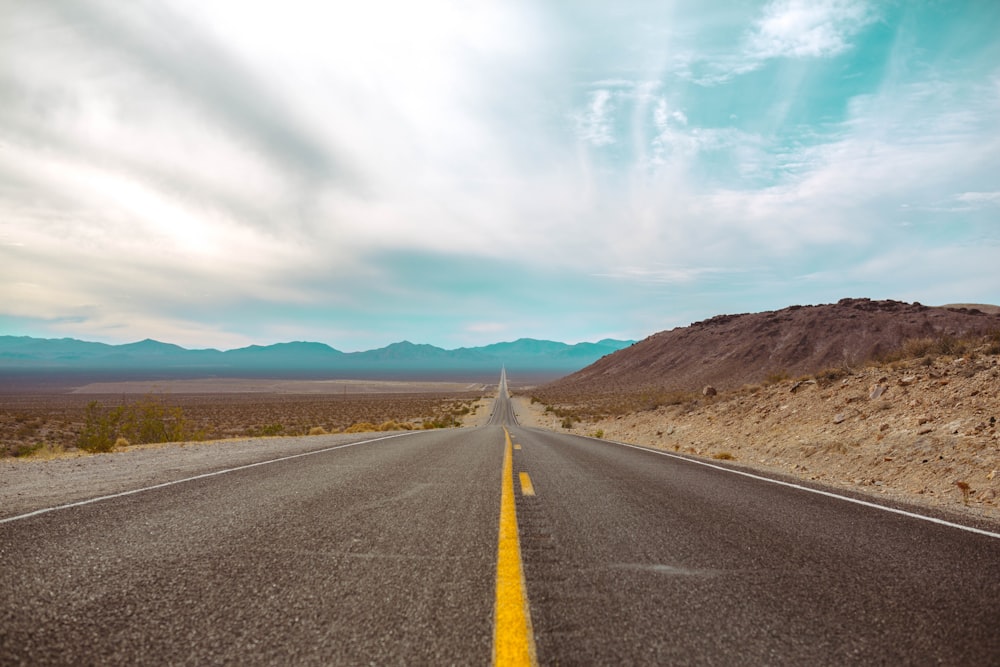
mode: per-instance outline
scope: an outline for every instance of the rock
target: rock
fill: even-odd
[[[888,387],[883,384],[877,384],[872,386],[869,393],[869,400],[873,400],[880,397],[887,391]]]
[[[902,378],[897,382],[901,386],[909,386],[917,382],[917,376],[907,376]]]
[[[834,416],[833,421],[834,424],[839,424],[843,423],[846,419],[846,415],[843,413],[838,413]]]
[[[702,390],[702,394],[707,397],[716,396],[718,392],[717,392],[716,388],[710,385],[706,385]]]

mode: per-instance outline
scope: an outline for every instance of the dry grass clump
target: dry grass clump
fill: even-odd
[[[317,427],[312,427],[309,431],[308,435],[313,436],[322,435],[326,435],[329,433],[324,427],[320,426],[315,426]]]
[[[406,430],[408,431],[413,429],[413,425],[409,423],[400,423],[394,420],[383,422],[379,427],[379,431],[393,431]]]
[[[995,355],[1000,353],[1000,331],[995,331],[985,335],[957,337],[949,335],[944,335],[936,337],[926,337],[907,339],[900,347],[881,356],[876,361],[883,364],[920,359],[929,362],[941,357],[959,357],[974,358],[979,354]]]
[[[380,428],[369,422],[360,422],[351,425],[342,432],[347,433],[354,433],[375,432],[380,430]]]

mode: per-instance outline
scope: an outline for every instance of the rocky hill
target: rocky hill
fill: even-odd
[[[685,455],[730,461],[739,466],[798,477],[809,482],[975,516],[997,522],[1000,518],[1000,316],[977,306],[927,308],[919,304],[851,299],[833,305],[791,308],[769,313],[718,317],[684,328],[658,334],[559,381],[524,392],[518,399],[518,417],[522,423],[674,451]]]
[[[776,311],[751,314],[721,315],[685,327],[657,333],[545,387],[547,396],[634,392],[649,389],[683,391],[700,390],[707,385],[730,390],[776,377],[807,375],[829,368],[853,368],[898,348],[908,339],[958,337],[1000,331],[1000,315],[975,307],[933,307],[888,300],[844,299],[833,305],[795,306]]]

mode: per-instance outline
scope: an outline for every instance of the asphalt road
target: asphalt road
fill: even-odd
[[[499,588],[498,530],[509,429],[519,554],[535,652],[540,664],[1000,664],[1000,539],[730,473],[660,453],[516,426],[508,401],[499,400],[490,425],[475,429],[422,432],[373,441],[0,523],[0,664],[488,664],[492,660]]]

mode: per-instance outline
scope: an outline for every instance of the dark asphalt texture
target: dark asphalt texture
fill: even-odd
[[[528,471],[536,496],[518,498],[518,514],[525,573],[539,660],[541,664],[798,665],[1000,665],[1000,540],[716,470],[653,452],[516,426],[511,439],[523,447],[514,452],[514,472]]]
[[[0,664],[90,665],[141,664],[481,665],[490,663],[503,437],[502,423],[511,425],[519,530],[532,621],[540,664],[1000,665],[1000,540],[739,476],[647,451],[513,425],[509,402],[499,400],[492,423],[482,428],[421,432],[270,464],[0,524]],[[538,495],[522,498],[516,477],[528,472]]]
[[[0,664],[132,664],[267,664],[480,664],[490,655],[503,432],[498,428],[418,433],[240,471],[0,525],[0,595],[4,595],[0,620]]]

